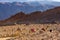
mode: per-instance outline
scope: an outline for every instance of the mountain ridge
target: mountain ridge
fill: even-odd
[[[44,23],[42,24],[46,23],[44,24],[50,23],[57,24],[55,23],[60,23],[60,7],[57,7],[43,12],[39,11],[33,12],[29,14],[26,14],[22,12],[20,12],[15,15],[14,15],[7,19],[2,21],[0,21],[0,25],[3,24],[10,24],[19,23],[17,24],[21,23],[19,24],[24,23],[38,23],[39,24]]]
[[[23,12],[27,14],[37,11],[42,11],[42,12],[47,10],[50,9],[51,9],[57,6],[53,5],[52,4],[54,3],[50,4],[49,3],[47,4],[43,2],[39,3],[41,2],[26,2],[20,3],[22,2],[15,2],[11,3],[7,2],[9,3],[6,2],[4,3],[0,3],[0,20],[3,20],[8,18],[17,13],[22,11]]]

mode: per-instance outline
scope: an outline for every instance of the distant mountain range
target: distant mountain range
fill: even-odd
[[[24,24],[28,23],[32,23],[43,24],[48,24],[48,23],[52,24],[53,22],[53,24],[60,23],[60,7],[55,7],[55,8],[44,11],[45,12],[37,11],[33,12],[29,14],[26,14],[22,12],[17,13],[9,18],[5,20],[1,20],[0,23],[0,25],[7,25],[5,24],[9,25],[17,23],[17,24],[26,23]]]
[[[60,3],[58,2],[48,2],[42,1],[38,2],[34,1],[36,2],[15,2],[11,3],[7,2],[0,2],[0,20],[3,20],[8,18],[12,16],[13,15],[14,15],[19,12],[23,12],[27,14],[32,12],[39,11],[43,12],[44,11],[51,9],[55,7],[60,6]]]

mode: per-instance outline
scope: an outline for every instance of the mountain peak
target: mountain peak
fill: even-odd
[[[54,3],[51,4],[50,4],[46,2],[47,3],[41,2],[11,2],[13,3],[8,2],[2,3],[4,2],[0,2],[1,3],[3,4],[0,4],[0,20],[3,20],[9,18],[10,16],[22,11],[23,12],[27,14],[37,11],[42,11],[42,12],[52,8],[57,7],[55,5],[57,4],[59,4],[60,6],[60,3],[52,2]],[[54,4],[53,6],[52,4],[53,4]],[[6,9],[7,9],[7,10],[6,11]]]

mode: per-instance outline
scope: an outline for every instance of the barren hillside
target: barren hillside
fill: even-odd
[[[13,15],[9,18],[5,20],[1,21],[0,20],[0,25],[12,24],[17,23],[30,23],[43,24],[48,24],[48,23],[52,24],[53,22],[53,24],[60,23],[60,7],[55,7],[57,8],[52,9],[42,12],[38,11],[30,13],[31,14],[26,14],[22,12],[18,13],[15,15]]]

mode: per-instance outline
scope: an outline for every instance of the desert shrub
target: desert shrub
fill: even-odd
[[[52,29],[48,30],[51,32],[52,32]]]
[[[17,31],[20,31],[20,28],[17,28]]]
[[[45,31],[45,29],[43,27],[41,30]]]
[[[20,35],[20,31],[17,31],[13,34],[12,35],[13,37],[18,36]]]
[[[25,23],[25,25],[29,25],[31,23]]]

